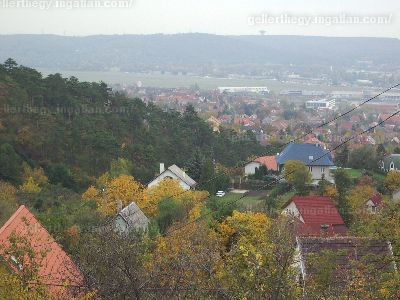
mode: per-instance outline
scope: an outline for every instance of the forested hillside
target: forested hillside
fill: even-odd
[[[172,110],[166,112],[151,104],[145,104],[139,99],[130,99],[121,94],[113,92],[105,83],[80,82],[75,78],[64,78],[59,74],[54,74],[44,78],[36,70],[19,65],[11,59],[0,65],[0,179],[17,184],[21,183],[22,163],[28,164],[31,168],[42,167],[52,183],[60,183],[66,187],[79,191],[87,188],[93,179],[108,170],[112,161],[118,158],[123,158],[130,162],[132,175],[143,183],[147,183],[159,171],[159,163],[163,161],[166,165],[175,164],[185,167],[195,160],[209,161],[227,166],[233,166],[253,154],[261,153],[263,149],[257,143],[251,134],[239,138],[232,132],[223,131],[219,134],[213,133],[207,124],[199,118],[192,107],[187,108],[184,115]]]

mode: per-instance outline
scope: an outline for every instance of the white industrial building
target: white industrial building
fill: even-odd
[[[335,99],[323,99],[319,100],[311,100],[306,102],[306,108],[309,109],[334,109],[335,105]]]
[[[224,92],[231,93],[269,93],[269,89],[266,87],[218,87],[219,92],[222,93]]]

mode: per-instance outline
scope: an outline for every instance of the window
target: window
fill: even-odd
[[[309,166],[309,171],[312,172],[313,172],[313,167],[311,166]]]
[[[394,162],[391,162],[390,166],[390,170],[394,170],[395,166],[394,167]]]
[[[10,257],[12,262],[17,266],[19,270],[22,270],[23,268],[22,264],[21,264],[17,258],[15,256],[11,255],[11,257]]]
[[[321,167],[321,173],[325,173],[325,167]]]

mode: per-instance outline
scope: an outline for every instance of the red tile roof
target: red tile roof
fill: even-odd
[[[386,123],[393,124],[399,124],[400,122],[400,117],[399,115],[391,116],[391,114],[379,114],[378,119],[382,121],[383,121],[387,119]],[[389,117],[390,119],[388,119]]]
[[[353,124],[353,122],[345,121],[346,122],[342,122],[340,125],[340,128],[344,130],[352,130],[354,122]]]
[[[277,161],[275,156],[264,156],[262,157],[258,157],[255,161],[260,163],[266,166],[268,170],[270,170],[277,171],[278,169]]]
[[[325,234],[329,236],[336,235],[346,235],[347,229],[341,216],[339,213],[333,200],[325,196],[294,196],[285,206],[285,207],[293,201],[304,221],[304,224],[299,224],[296,229],[299,235],[322,235],[321,225],[327,225],[329,226]]]
[[[253,126],[256,124],[253,121],[248,118],[238,118],[240,117],[234,119],[234,121],[235,124],[241,124],[247,126]]]
[[[376,194],[372,196],[370,200],[374,203],[375,206],[379,206],[382,202],[382,195],[380,193],[376,193]]]
[[[82,285],[84,278],[72,260],[63,250],[42,225],[38,221],[32,213],[23,205],[22,205],[0,229],[0,244],[6,248],[9,244],[9,237],[13,234],[27,239],[31,246],[37,255],[38,262],[40,265],[38,272],[42,282],[49,285],[50,293],[60,295],[63,291],[62,287],[56,286],[67,283],[73,286]],[[67,298],[71,299],[72,288],[67,293]],[[3,247],[0,251],[4,251]]]
[[[343,220],[338,211],[334,202],[329,197],[323,196],[295,196],[291,199],[295,204],[303,218],[305,223],[311,224],[344,224]]]

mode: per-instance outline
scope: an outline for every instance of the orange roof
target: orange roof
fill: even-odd
[[[264,156],[262,157],[258,157],[255,161],[260,163],[266,166],[268,170],[270,170],[277,171],[278,169],[277,161],[275,156]]]
[[[38,272],[42,283],[49,285],[50,293],[60,295],[63,285],[67,283],[73,286],[81,286],[84,278],[72,260],[39,222],[31,212],[23,205],[22,205],[0,229],[0,244],[6,248],[10,245],[9,238],[12,234],[25,238],[30,244],[35,253],[40,265]],[[68,293],[68,298],[72,298],[69,290]],[[3,247],[0,251],[4,251]]]

